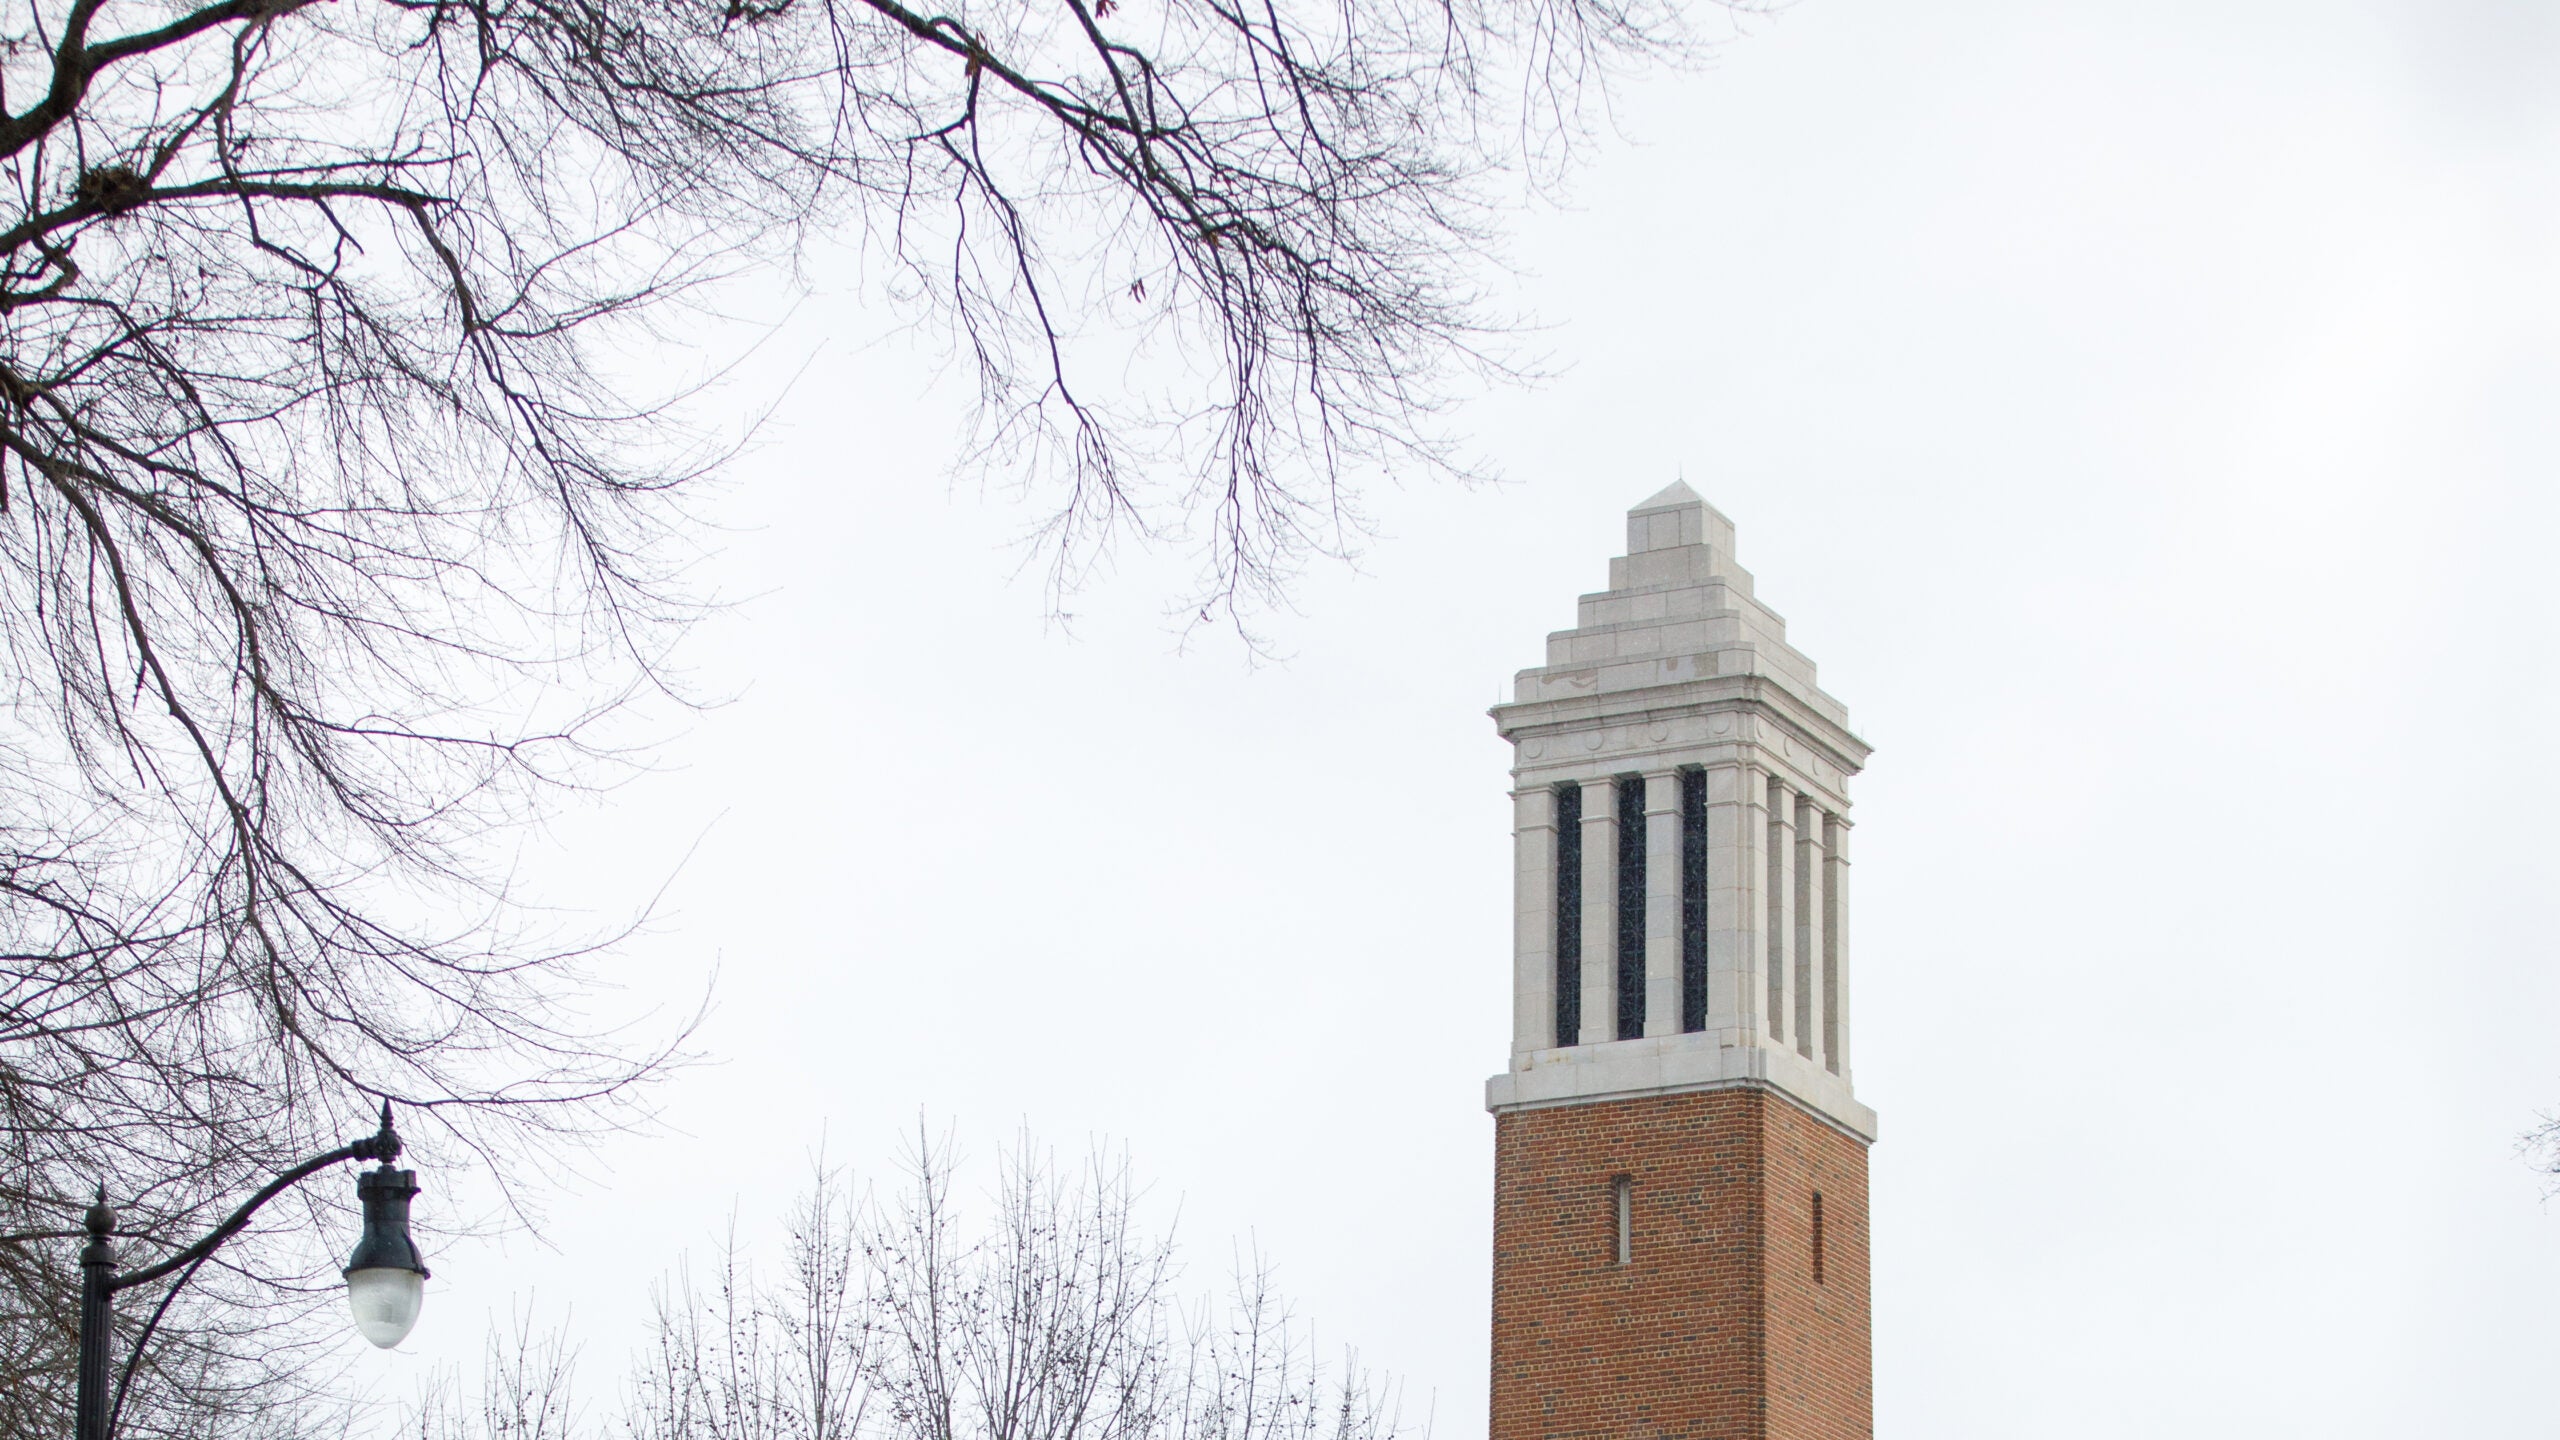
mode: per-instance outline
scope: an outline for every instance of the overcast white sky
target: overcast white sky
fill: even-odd
[[[2560,8],[2518,0],[2078,6],[1801,0],[1693,74],[1642,87],[1572,212],[1528,221],[1518,252],[1562,378],[1466,419],[1513,486],[1385,492],[1361,568],[1311,573],[1264,667],[1212,638],[1179,655],[1158,609],[1178,577],[1129,564],[1061,632],[1006,547],[1031,512],[945,483],[953,405],[841,290],[817,297],[776,351],[817,355],[725,504],[736,533],[710,577],[755,598],[705,631],[690,655],[706,684],[741,697],[688,729],[657,776],[564,825],[553,899],[608,909],[643,895],[693,851],[627,978],[680,995],[720,967],[707,1067],[669,1092],[668,1132],[607,1145],[549,1235],[444,1252],[413,1355],[363,1363],[386,1383],[477,1348],[485,1321],[527,1301],[571,1313],[592,1390],[607,1389],[657,1266],[709,1242],[734,1204],[754,1230],[798,1185],[813,1147],[876,1174],[921,1109],[987,1153],[1019,1122],[1063,1147],[1123,1141],[1183,1225],[1203,1285],[1250,1234],[1324,1335],[1399,1373],[1443,1440],[1483,1433],[1491,1127],[1480,1097],[1507,1039],[1507,754],[1483,713],[1622,548],[1621,512],[1680,473],[1740,525],[1740,556],[1878,753],[1858,784],[1857,1089],[1883,1118],[1873,1177],[1878,1433],[1921,1437],[2546,1435],[2560,1334],[2560,1218],[2515,1143],[2560,1097],[2560,967],[2553,966],[2560,489]]]

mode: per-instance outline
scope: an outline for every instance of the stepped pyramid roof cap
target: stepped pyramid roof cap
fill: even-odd
[[[1863,761],[1868,748],[1848,731],[1846,707],[1818,687],[1815,663],[1785,640],[1785,620],[1753,594],[1753,578],[1735,559],[1735,525],[1684,482],[1676,480],[1627,513],[1627,553],[1610,561],[1609,589],[1580,597],[1577,627],[1548,636],[1546,664],[1517,673],[1514,700],[1493,712],[1504,734],[1538,724],[1589,725],[1627,714],[1761,701],[1789,710],[1852,773]]]

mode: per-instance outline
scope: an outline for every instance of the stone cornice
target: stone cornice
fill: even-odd
[[[1695,1034],[1605,1043],[1531,1052],[1515,1061],[1515,1068],[1487,1080],[1486,1106],[1492,1113],[1586,1103],[1628,1096],[1756,1087],[1786,1095],[1811,1113],[1864,1143],[1873,1143],[1879,1133],[1875,1112],[1854,1098],[1848,1081],[1819,1067],[1793,1051],[1762,1044],[1722,1045]]]
[[[1825,756],[1842,774],[1855,775],[1872,753],[1872,747],[1854,733],[1811,708],[1784,685],[1759,674],[1740,674],[1616,691],[1500,704],[1487,711],[1503,737],[1516,743],[1532,738],[1554,739],[1610,725],[1625,725],[1718,713],[1751,714],[1770,722],[1799,742]]]

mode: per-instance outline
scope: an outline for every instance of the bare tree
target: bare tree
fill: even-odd
[[[481,1385],[466,1396],[458,1375],[447,1370],[429,1379],[406,1428],[422,1440],[461,1440],[470,1436],[491,1440],[585,1440],[595,1427],[575,1396],[576,1352],[557,1329],[538,1328],[527,1313],[518,1313],[509,1332],[491,1331],[483,1353]]]
[[[683,1027],[639,1039],[595,1018],[595,936],[551,934],[511,889],[500,838],[626,752],[625,700],[664,688],[666,646],[687,617],[684,493],[723,458],[668,395],[632,396],[620,354],[650,344],[716,278],[848,233],[888,298],[948,337],[983,401],[966,458],[1038,497],[1059,580],[1122,537],[1195,547],[1204,613],[1267,599],[1296,563],[1356,530],[1355,487],[1378,467],[1447,464],[1430,417],[1486,332],[1473,287],[1498,176],[1551,161],[1609,65],[1678,48],[1677,0],[1019,0],[936,11],[870,0],[17,0],[0,38],[0,642],[7,656],[0,809],[0,1235],[62,1229],[107,1177],[141,1252],[199,1230],[223,1199],[360,1126],[379,1097],[404,1103],[424,1154],[515,1177],[524,1158],[618,1121]],[[310,1373],[265,1329],[247,1346],[222,1316],[298,1310],[333,1257],[283,1212],[174,1309],[127,1424],[197,1429],[229,1393]],[[58,1430],[68,1378],[65,1258],[44,1242],[0,1242],[0,1440]]]
[[[839,1176],[823,1176],[795,1217],[782,1284],[759,1286],[733,1240],[722,1252],[716,1284],[699,1290],[682,1276],[662,1288],[652,1343],[624,1424],[633,1440],[1392,1440],[1399,1430],[1391,1393],[1349,1359],[1337,1370],[1318,1362],[1310,1332],[1293,1320],[1262,1264],[1241,1266],[1226,1293],[1184,1299],[1172,1237],[1142,1227],[1126,1161],[1099,1154],[1068,1174],[1026,1138],[1004,1156],[989,1223],[974,1227],[955,1197],[949,1147],[919,1146],[904,1189],[885,1207],[855,1202]]]
[[[2560,1113],[2542,1112],[2538,1124],[2519,1138],[2518,1149],[2523,1158],[2537,1170],[2554,1178],[2554,1193],[2560,1193]]]
[[[1166,1346],[1172,1255],[1170,1240],[1137,1232],[1126,1168],[1097,1156],[1071,1181],[1025,1139],[1004,1157],[993,1233],[972,1239],[956,1226],[947,1153],[919,1145],[909,1190],[868,1240],[886,1338],[881,1380],[896,1440],[1145,1440],[1163,1429],[1180,1404]]]
[[[623,1423],[632,1440],[858,1440],[863,1434],[874,1382],[873,1274],[865,1264],[858,1230],[863,1218],[841,1174],[822,1167],[792,1215],[783,1277],[779,1285],[760,1285],[744,1260],[733,1222],[708,1289],[697,1287],[689,1267],[681,1268],[659,1288],[649,1347],[634,1375]]]

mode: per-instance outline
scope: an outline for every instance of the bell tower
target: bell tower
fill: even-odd
[[[1866,1156],[1877,1122],[1852,1091],[1847,784],[1870,753],[1735,560],[1733,524],[1678,482],[1628,513],[1628,554],[1611,561],[1609,589],[1581,597],[1577,628],[1549,635],[1545,665],[1518,673],[1514,699],[1491,712],[1515,753],[1515,1010],[1508,1068],[1486,1086],[1497,1137],[1490,1440],[1865,1440],[1872,1436]]]

